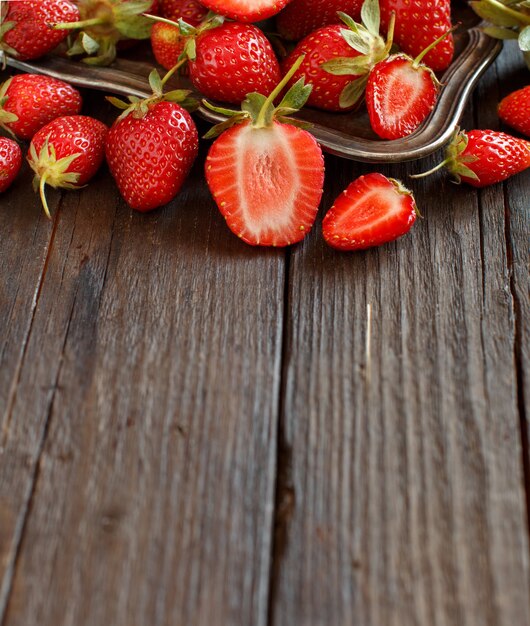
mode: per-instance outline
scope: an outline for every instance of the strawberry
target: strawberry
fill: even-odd
[[[62,31],[74,30],[79,31],[76,39],[68,51],[68,56],[84,55],[83,62],[93,65],[109,65],[116,59],[116,46],[126,40],[142,40],[150,37],[153,22],[143,14],[148,13],[154,13],[158,8],[158,3],[153,5],[153,0],[76,0],[81,18],[77,22],[56,24],[55,28]]]
[[[451,5],[450,0],[429,0],[427,6],[424,0],[380,0],[381,20],[383,27],[388,27],[393,12],[395,16],[395,28],[394,39],[403,52],[416,58],[422,51],[452,28],[451,17]],[[425,64],[435,71],[444,71],[450,64],[454,55],[454,40],[450,34],[425,56]]]
[[[275,15],[291,0],[201,0],[201,4],[216,13],[240,22],[255,22],[263,20]]]
[[[13,77],[0,86],[0,126],[24,140],[30,140],[38,130],[56,118],[68,115],[77,115],[82,107],[82,100],[80,94],[75,88],[60,80],[48,76],[32,74],[21,74]]]
[[[504,123],[530,138],[530,85],[525,87],[510,94],[502,100],[498,107],[498,113],[500,118]]]
[[[210,99],[235,104],[239,104],[251,90],[266,93],[272,90],[280,78],[280,67],[271,45],[261,30],[252,25],[234,22],[220,23],[223,18],[216,17],[196,29],[180,21],[181,32],[189,38],[186,44],[186,51],[191,81],[196,89]]]
[[[328,25],[341,23],[336,13],[344,12],[356,20],[360,19],[362,0],[292,0],[278,15],[276,19],[277,29],[280,35],[285,39],[292,41],[299,41],[315,30]]]
[[[208,13],[208,10],[196,0],[160,0],[160,12],[161,16],[176,22],[180,19],[193,26],[198,26],[204,19]]]
[[[356,179],[337,199],[325,216],[323,222],[323,235],[325,240],[331,247],[344,251],[360,250],[381,245],[394,240],[408,232],[414,223],[418,213],[413,195],[399,181],[387,178],[379,173],[372,173]]]
[[[17,176],[22,164],[22,153],[18,144],[10,138],[0,137],[0,193],[1,193],[7,190]]]
[[[1,4],[0,27],[0,49],[22,60],[36,59],[50,52],[60,44],[67,36],[66,32],[55,31],[51,25],[62,22],[74,22],[79,19],[79,12],[77,6],[69,0],[18,0]]]
[[[342,12],[338,15],[348,28],[341,25],[326,26],[315,31],[300,42],[282,64],[282,70],[287,71],[298,57],[304,55],[304,60],[299,70],[293,76],[290,85],[302,78],[314,87],[307,103],[311,106],[328,111],[345,111],[352,110],[360,104],[366,85],[369,72],[375,64],[388,56],[392,43],[392,23],[387,44],[379,34],[379,13],[378,0],[366,0],[363,6],[363,24],[358,24]]]
[[[435,105],[441,85],[432,70],[420,61],[444,38],[450,33],[446,33],[424,50],[414,59],[402,53],[394,55],[376,64],[369,74],[366,92],[366,101],[371,127],[380,138],[392,140],[404,137],[414,132],[427,117]]]
[[[99,168],[104,158],[104,142],[108,129],[102,122],[87,116],[74,115],[57,118],[39,130],[33,138],[31,142],[27,158],[31,168],[35,171],[34,184],[35,189],[39,189],[41,198],[46,215],[50,218],[50,214],[45,195],[45,185],[47,184],[55,188],[78,189],[87,183],[95,174]]]
[[[162,22],[158,22],[153,25],[151,33],[151,44],[154,56],[157,62],[166,69],[169,70],[175,66],[184,50],[185,44],[187,38],[182,35],[178,26],[173,25]]]
[[[473,130],[468,132],[460,131],[456,133],[446,151],[446,159],[436,167],[424,173],[412,176],[412,178],[419,178],[429,175],[445,166],[454,176],[458,182],[465,182],[475,187],[483,187],[500,182],[530,167],[530,142],[523,139],[519,139],[504,133],[490,130]]]
[[[144,212],[152,210],[168,203],[176,196],[185,180],[196,158],[198,151],[198,134],[194,123],[189,113],[176,101],[186,102],[186,96],[190,93],[185,91],[175,91],[163,94],[164,83],[155,70],[150,74],[150,83],[153,90],[153,96],[143,100],[131,97],[129,104],[114,98],[108,98],[112,103],[125,110],[110,129],[106,144],[106,158],[111,172],[124,199],[133,209]]]
[[[207,183],[218,207],[232,232],[248,244],[256,246],[286,246],[301,241],[313,226],[321,198],[324,178],[324,163],[321,148],[310,133],[294,125],[294,120],[289,121],[286,116],[302,107],[311,89],[301,81],[295,84],[275,109],[273,103],[290,78],[289,74],[268,97],[257,93],[248,94],[240,112],[211,108],[228,116],[228,121],[211,130],[207,137],[220,135],[210,148],[205,165]],[[291,74],[298,67],[294,64]]]

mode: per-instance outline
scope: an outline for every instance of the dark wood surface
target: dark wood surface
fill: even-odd
[[[530,310],[529,289],[530,171],[483,191],[453,185],[443,174],[411,183],[424,218],[400,241],[365,253],[339,254],[324,246],[319,224],[302,244],[290,250],[254,250],[230,234],[209,195],[202,176],[204,150],[180,196],[168,206],[147,216],[133,213],[125,206],[105,168],[85,191],[50,194],[53,222],[46,221],[31,187],[29,168],[0,202],[0,622],[1,626],[356,626],[521,626],[530,623],[528,409],[530,398]],[[500,97],[528,82],[528,73],[510,45],[482,80],[462,126],[500,128],[494,109]],[[374,168],[328,156],[324,210],[353,178]],[[378,168],[401,180],[437,162],[438,154],[425,162]],[[86,93],[86,111],[110,122],[113,114],[100,95]]]

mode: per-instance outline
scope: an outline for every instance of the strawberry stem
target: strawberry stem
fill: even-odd
[[[49,220],[51,220],[51,216],[50,212],[45,193],[45,187],[47,178],[47,174],[43,174],[39,182],[39,189],[41,201],[45,212]]]
[[[178,61],[176,65],[169,70],[162,79],[161,82],[162,87],[164,87],[167,82],[188,60],[187,57],[186,57]]]
[[[89,27],[96,26],[104,24],[107,20],[100,18],[94,18],[86,20],[75,22],[70,22],[55,24],[51,27],[56,30],[69,30],[84,29]]]
[[[445,166],[451,162],[452,160],[451,158],[447,158],[437,165],[431,169],[425,172],[418,174],[413,175],[409,175],[410,178],[416,179],[420,179],[428,176],[440,170]]]
[[[266,126],[265,119],[268,107],[274,103],[274,101],[282,91],[297,71],[305,59],[305,55],[300,55],[290,69],[288,73],[284,76],[282,80],[270,94],[264,103],[261,109],[257,119],[254,125],[255,128],[263,128]]]
[[[387,34],[387,40],[385,48],[385,55],[389,54],[393,44],[394,34],[396,19],[396,15],[395,11],[392,11],[390,18]]]
[[[432,50],[440,43],[451,33],[457,29],[459,25],[455,25],[441,36],[434,41],[427,47],[414,59],[413,63],[413,67],[417,68],[420,64],[425,56]]]

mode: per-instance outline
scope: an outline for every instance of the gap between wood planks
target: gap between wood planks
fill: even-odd
[[[503,184],[505,231],[507,258],[507,265],[510,279],[509,283],[514,317],[514,364],[516,376],[517,405],[519,414],[522,449],[522,463],[525,486],[527,521],[529,536],[530,534],[530,468],[528,424],[525,407],[523,372],[521,318],[522,314],[521,307],[515,284],[515,279],[513,269],[513,253],[510,218],[510,209],[506,184]]]

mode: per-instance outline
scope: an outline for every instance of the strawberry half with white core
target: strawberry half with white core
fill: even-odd
[[[321,149],[314,137],[302,128],[302,124],[287,117],[304,106],[311,89],[300,80],[287,93],[276,109],[273,103],[301,62],[302,57],[269,97],[256,93],[249,94],[243,103],[241,112],[219,109],[204,102],[211,109],[229,116],[227,121],[212,129],[206,137],[212,137],[222,133],[211,146],[205,165],[206,179],[211,192],[230,229],[246,243],[256,246],[285,246],[299,242],[307,235],[313,225],[322,195],[324,178],[324,162]]]
[[[201,0],[201,4],[216,13],[240,22],[257,22],[266,19],[275,15],[288,4],[290,0]]]
[[[306,83],[314,85],[307,105],[329,111],[347,111],[355,109],[362,101],[370,70],[379,62],[388,57],[392,44],[394,22],[391,20],[386,43],[379,33],[380,23],[379,0],[365,0],[361,12],[362,24],[358,24],[349,16],[339,11],[338,15],[347,28],[340,25],[326,26],[315,31],[300,42],[285,60],[282,67],[286,72],[300,55],[304,55],[305,59],[302,65],[292,78],[289,84],[294,84],[299,78],[304,78]]]
[[[416,130],[432,111],[437,100],[441,85],[431,69],[422,63],[423,58],[452,31],[449,31],[423,50],[415,60],[402,53],[396,54],[376,64],[369,74],[365,97],[371,126],[375,133],[383,139],[393,140],[408,136]]]
[[[323,235],[326,242],[335,249],[346,251],[360,250],[380,245],[394,240],[408,232],[416,220],[418,213],[413,195],[398,180],[390,179],[379,173],[373,173],[361,177],[351,183],[348,187],[337,199],[323,220]]]
[[[94,176],[101,165],[104,158],[104,143],[108,129],[102,122],[87,116],[75,115],[58,118],[41,128],[32,139],[27,159],[35,174],[33,183],[35,190],[39,189],[42,203],[47,216],[51,218],[49,209],[45,194],[45,185],[49,185],[55,188],[78,189],[83,186]]]

